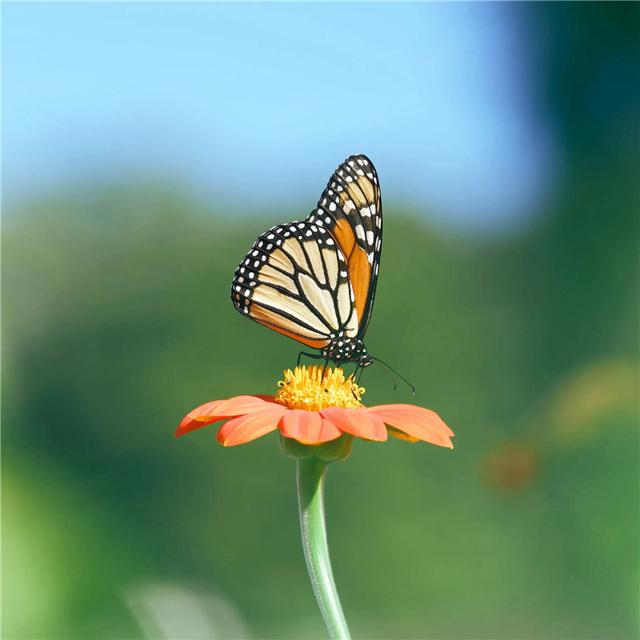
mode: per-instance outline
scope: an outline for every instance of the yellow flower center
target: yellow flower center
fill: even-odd
[[[338,367],[334,369],[317,366],[298,366],[293,371],[289,369],[285,370],[283,380],[278,382],[278,388],[274,400],[290,409],[300,409],[310,411],[318,411],[327,407],[356,408],[364,406],[360,400],[366,389],[358,386],[352,375],[345,379],[343,370]]]

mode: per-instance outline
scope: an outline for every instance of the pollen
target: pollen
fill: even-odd
[[[358,408],[363,406],[360,400],[365,391],[363,387],[358,386],[352,374],[345,379],[344,371],[340,368],[325,368],[317,366],[298,366],[293,371],[289,369],[284,371],[283,380],[278,382],[278,390],[275,395],[274,400],[290,409],[300,409],[310,411],[319,411],[328,407],[351,408]]]

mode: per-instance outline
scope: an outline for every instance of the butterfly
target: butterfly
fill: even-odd
[[[272,227],[257,239],[235,272],[231,289],[231,298],[237,310],[257,322],[312,348],[321,350],[321,355],[307,354],[340,364],[353,361],[360,367],[365,367],[375,361],[368,353],[363,340],[371,317],[380,262],[382,238],[382,210],[380,188],[377,173],[371,161],[364,155],[353,155],[346,159],[332,175],[315,208],[306,219]]]

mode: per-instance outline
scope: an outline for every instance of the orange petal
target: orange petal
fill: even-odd
[[[415,443],[420,441],[420,439],[409,435],[391,426],[387,425],[387,429],[389,434],[399,439],[409,442]]]
[[[219,430],[217,436],[218,442],[224,446],[233,446],[249,442],[277,429],[277,426],[283,414],[287,409],[282,406],[276,407],[272,406],[254,413],[234,418],[225,423]]]
[[[363,439],[378,441],[387,441],[387,430],[382,420],[375,415],[369,414],[366,408],[350,409],[345,409],[334,407],[321,410],[321,415],[330,421],[341,431]]]
[[[188,413],[180,423],[175,435],[179,436],[215,422],[237,416],[251,414],[273,406],[270,396],[252,396],[244,395],[222,400],[212,401],[199,406]]]
[[[252,397],[255,397],[271,403],[275,403],[274,396],[275,395],[257,394],[256,394]]]
[[[405,404],[392,404],[371,407],[367,409],[370,414],[376,416],[390,426],[403,432],[409,436],[443,447],[454,448],[450,438],[454,433],[435,412],[418,406]]]
[[[294,439],[303,444],[310,445],[316,445],[333,440],[341,436],[341,433],[332,422],[322,417],[318,412],[299,410],[287,410],[282,416],[279,426],[281,433],[286,437]]]

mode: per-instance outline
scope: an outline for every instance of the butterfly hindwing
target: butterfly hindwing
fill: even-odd
[[[358,321],[354,306],[354,293],[350,283],[347,260],[337,242],[326,229],[307,220],[276,226],[260,236],[236,271],[232,285],[232,300],[239,311],[260,323],[311,347],[321,349],[327,346],[342,328],[350,338],[358,334]]]
[[[370,160],[365,155],[356,155],[348,158],[339,166],[332,176],[320,199],[316,208],[307,219],[309,223],[322,226],[334,237],[347,261],[349,278],[354,292],[354,301],[358,319],[359,337],[364,336],[371,314],[379,268],[382,238],[382,212],[380,188],[376,171]]]

